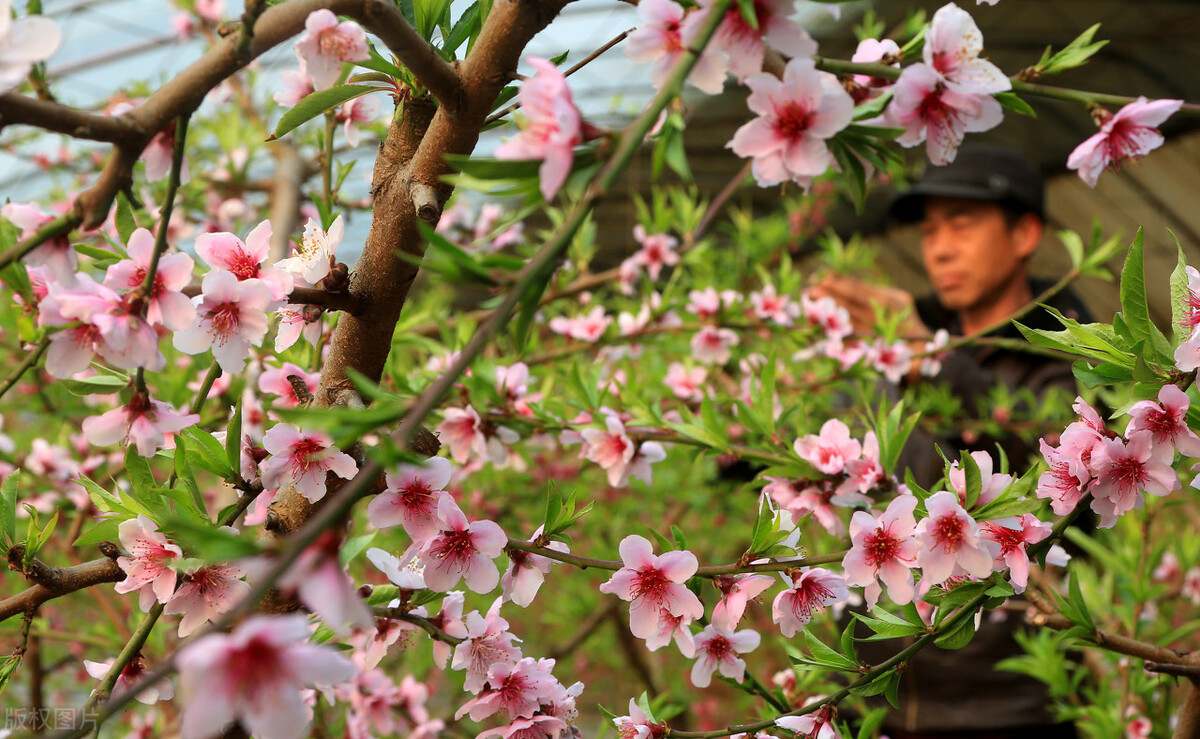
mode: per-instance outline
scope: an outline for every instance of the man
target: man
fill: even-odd
[[[828,277],[812,290],[818,296],[830,295],[849,310],[856,332],[868,332],[875,319],[876,307],[908,314],[900,329],[919,352],[934,331],[945,328],[952,334],[1021,339],[1011,320],[1051,284],[1028,277],[1027,263],[1039,244],[1044,226],[1044,184],[1036,165],[1008,148],[975,146],[961,148],[955,161],[944,167],[929,167],[921,180],[892,203],[891,214],[900,221],[920,221],[923,262],[936,294],[917,300],[906,292],[842,277]],[[997,660],[1023,653],[1012,637],[1020,618],[995,621],[987,615],[971,644],[959,651],[924,649],[904,670],[899,695],[900,707],[884,724],[891,739],[969,737],[988,739],[1076,736],[1073,727],[1053,723],[1044,686],[1026,676],[992,669]],[[983,346],[954,349],[933,381],[945,383],[972,416],[996,384],[1028,389],[1041,398],[1057,386],[1073,397],[1076,387],[1068,362],[1012,349]],[[943,440],[915,434],[900,461],[922,486],[931,484],[943,474],[943,463],[932,447],[937,442],[949,456],[959,449],[982,449],[994,454],[998,442],[1014,465],[1023,465],[1037,448],[1013,434],[996,439],[971,437],[970,444],[959,434]],[[1065,314],[1087,322],[1086,309],[1072,293],[1063,290],[1047,302]],[[1020,317],[1023,323],[1039,328],[1061,328],[1051,312],[1036,307]],[[859,653],[869,662],[886,660],[888,647],[866,643]],[[920,379],[914,371],[907,381]]]

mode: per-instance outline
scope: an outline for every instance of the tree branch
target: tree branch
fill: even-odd
[[[42,244],[54,238],[69,232],[80,224],[80,217],[73,213],[68,213],[51,220],[40,227],[32,234],[19,242],[0,255],[0,269],[22,259],[28,254]]]
[[[134,144],[141,139],[144,133],[127,116],[113,116],[91,113],[57,103],[10,92],[0,96],[0,130],[12,124],[21,124],[35,126],[51,132],[65,134],[74,138],[119,143]]]
[[[27,613],[35,609],[48,600],[76,591],[104,583],[120,582],[126,575],[117,564],[115,558],[105,557],[71,567],[63,568],[50,567],[43,565],[38,569],[38,583],[23,591],[0,601],[0,622],[20,613]]]

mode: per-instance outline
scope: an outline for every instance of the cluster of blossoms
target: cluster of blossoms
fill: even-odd
[[[500,616],[501,603],[510,600],[523,608],[531,604],[553,562],[542,556],[509,549],[510,564],[502,578],[494,561],[504,550],[508,540],[502,529],[492,521],[469,522],[447,489],[454,471],[448,460],[435,456],[419,466],[403,465],[385,477],[386,487],[368,506],[368,516],[379,529],[400,525],[412,539],[412,545],[398,557],[378,549],[369,550],[368,557],[403,591],[426,589],[447,593],[440,612],[429,621],[460,642],[454,647],[452,659],[446,643],[435,643],[435,661],[466,672],[465,689],[476,695],[455,713],[478,722],[503,712],[511,723],[485,732],[479,736],[521,735],[555,737],[568,731],[576,716],[574,701],[583,688],[580,682],[565,688],[552,674],[555,660],[524,657],[505,619]],[[483,616],[477,610],[463,616],[463,593],[450,590],[461,581],[472,591],[486,595],[500,583],[503,594]],[[549,542],[550,550],[567,551],[564,544]],[[423,606],[412,610],[412,615],[427,616]],[[540,528],[531,541],[542,542]]]
[[[1061,433],[1057,448],[1041,440],[1041,450],[1048,468],[1039,479],[1037,495],[1050,500],[1054,512],[1061,516],[1073,511],[1085,494],[1091,494],[1091,507],[1100,517],[1099,527],[1111,528],[1119,517],[1144,505],[1144,494],[1163,496],[1178,488],[1180,480],[1172,467],[1176,451],[1187,457],[1200,458],[1200,438],[1188,427],[1186,417],[1190,402],[1186,394],[1175,385],[1164,385],[1158,395],[1158,401],[1146,400],[1135,403],[1127,412],[1131,417],[1123,438],[1107,428],[1096,410],[1079,397],[1073,407],[1080,417]]]
[[[742,5],[729,10],[688,76],[688,82],[707,94],[719,94],[729,73],[750,89],[747,105],[757,117],[739,128],[728,145],[737,155],[753,159],[753,173],[761,187],[792,181],[805,188],[836,164],[827,142],[852,123],[856,103],[885,94],[892,96],[882,114],[863,123],[903,128],[897,143],[910,148],[924,143],[930,161],[940,166],[953,161],[966,133],[987,131],[1002,123],[1003,110],[995,95],[1012,90],[1010,78],[982,56],[983,36],[971,15],[951,2],[934,14],[925,40],[922,61],[905,67],[894,84],[859,73],[846,87],[833,75],[816,69],[817,43],[789,17],[795,13],[793,0],[753,2],[756,24],[747,23]],[[500,159],[541,159],[541,191],[549,201],[570,173],[574,147],[585,140],[585,127],[563,75],[548,60],[532,57],[528,60],[537,72],[521,86],[522,130],[496,151]],[[1146,101],[1143,97],[1114,114],[1097,114],[1101,131],[1077,147],[1067,162],[1092,187],[1102,169],[1144,155],[1162,144],[1162,135],[1154,128],[1182,106],[1179,100]],[[637,6],[642,24],[628,37],[627,55],[635,61],[651,64],[650,80],[659,88],[703,23],[712,2],[686,9],[672,0],[650,0]],[[898,64],[899,48],[889,39],[863,39],[852,60]],[[781,79],[763,71],[766,44],[790,58]]]
[[[304,333],[314,343],[321,330],[320,311],[309,317],[305,306],[285,304],[293,286],[321,280],[328,273],[341,232],[340,216],[328,235],[311,220],[305,230],[304,246],[297,256],[268,267],[271,226],[266,220],[252,230],[245,242],[232,233],[204,233],[196,239],[196,253],[210,267],[195,298],[187,296],[194,268],[193,258],[183,253],[164,253],[157,261],[152,286],[144,285],[153,261],[156,239],[146,228],[135,229],[125,246],[127,256],[109,267],[101,283],[85,272],[77,272],[74,251],[65,239],[54,239],[30,255],[28,268],[34,301],[24,308],[35,314],[38,326],[51,330],[45,370],[58,378],[85,378],[95,372],[89,366],[97,357],[120,369],[162,371],[167,362],[157,343],[169,333],[176,348],[191,355],[209,351],[226,374],[243,372],[253,349],[261,345],[268,331],[268,313],[277,310],[280,320],[275,349],[284,350]],[[102,446],[128,441],[142,456],[152,456],[158,449],[173,447],[172,436],[199,420],[195,414],[181,414],[138,387],[123,405],[83,423],[84,434],[91,443]],[[32,206],[8,204],[3,214],[20,222],[28,233],[50,219]]]

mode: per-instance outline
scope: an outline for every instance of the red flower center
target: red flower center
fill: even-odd
[[[238,248],[233,251],[227,259],[227,269],[235,275],[240,282],[249,279],[259,278],[260,274],[260,267],[258,261],[242,249]]]
[[[948,513],[936,519],[933,523],[931,532],[936,545],[940,545],[945,553],[952,553],[958,550],[965,536],[965,525],[961,518],[955,513]]]
[[[240,325],[240,310],[237,303],[227,302],[219,305],[210,310],[209,314],[212,330],[218,342],[223,345],[230,336],[237,333]]]
[[[863,547],[870,565],[877,568],[890,561],[898,555],[900,547],[900,541],[890,533],[890,527],[880,527],[865,537],[863,541]]]
[[[775,130],[780,137],[789,141],[793,141],[802,138],[807,130],[812,125],[813,113],[807,106],[795,101],[789,101],[776,111]]]

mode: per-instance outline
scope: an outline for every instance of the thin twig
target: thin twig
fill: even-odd
[[[44,224],[27,237],[0,255],[0,270],[22,259],[29,253],[45,242],[69,232],[81,223],[82,216],[74,212],[70,212]]]
[[[631,28],[622,32],[595,50],[590,54],[564,72],[564,77],[568,77],[578,71],[623,40],[636,29]],[[484,126],[488,126],[520,108],[519,103],[515,103],[487,117],[484,122]]]
[[[20,379],[30,368],[36,365],[49,346],[50,342],[50,338],[43,338],[26,356],[22,362],[8,377],[0,387],[0,397],[7,393]]]
[[[403,621],[418,626],[435,639],[453,645],[457,645],[467,640],[451,635],[440,628],[427,619],[397,608],[376,607],[372,609],[375,616],[381,618],[386,618]]]

